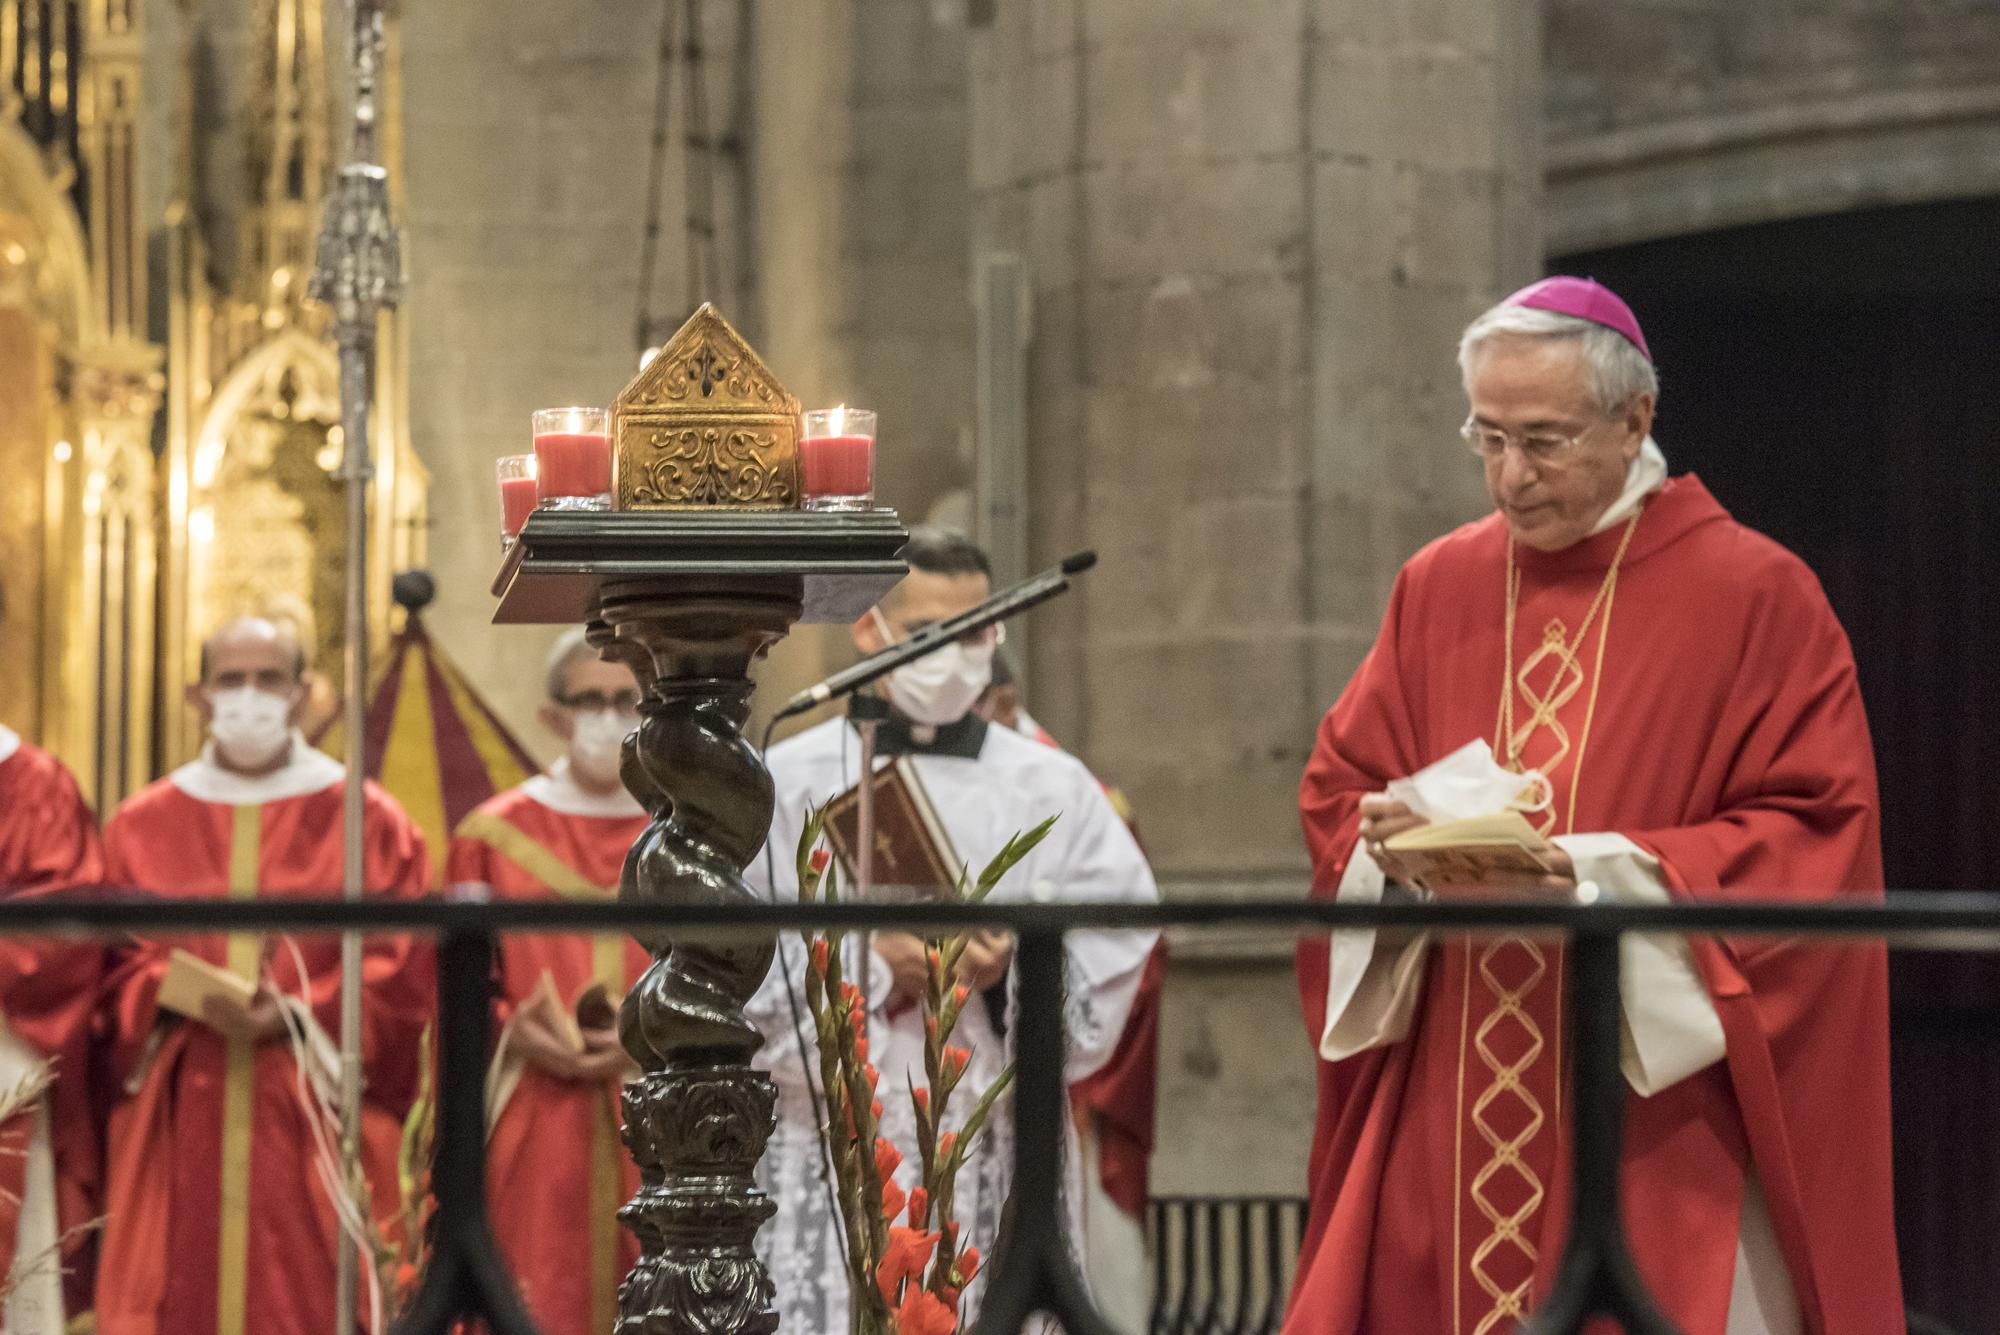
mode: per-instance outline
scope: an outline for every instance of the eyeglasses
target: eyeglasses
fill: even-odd
[[[580,712],[598,712],[610,710],[625,714],[636,713],[642,697],[636,689],[621,690],[609,695],[593,689],[558,698],[558,703]]]
[[[958,637],[958,642],[968,647],[998,646],[1005,643],[1005,623],[995,623],[983,628]],[[935,620],[924,620],[902,624],[900,628],[900,636],[904,639],[914,638],[941,623]]]
[[[1488,461],[1499,459],[1511,442],[1528,462],[1537,467],[1555,466],[1566,462],[1593,427],[1589,426],[1574,434],[1566,436],[1548,432],[1533,432],[1519,435],[1469,419],[1459,428],[1459,434],[1473,453]]]

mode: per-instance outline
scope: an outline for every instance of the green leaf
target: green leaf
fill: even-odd
[[[1014,835],[980,873],[977,884],[969,895],[969,902],[982,902],[1001,879],[1046,838],[1059,818],[1059,814],[1051,816],[1029,831]]]

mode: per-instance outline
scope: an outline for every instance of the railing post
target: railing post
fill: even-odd
[[[1011,1209],[973,1335],[1018,1335],[1037,1311],[1054,1316],[1069,1335],[1117,1335],[1097,1311],[1077,1267],[1064,1203],[1062,1155],[1068,1117],[1064,1041],[1064,950],[1061,930],[1040,926],[1023,929],[1017,945],[1016,1078],[1014,1105],[1015,1155]]]
[[[485,1192],[486,1116],[484,1092],[489,1054],[493,937],[484,931],[452,931],[444,936],[438,948],[438,978],[440,1067],[432,1183],[436,1201],[430,1259],[415,1297],[393,1328],[394,1335],[448,1335],[462,1318],[483,1317],[490,1335],[539,1335],[500,1256],[490,1225]]]
[[[1580,1335],[1590,1317],[1608,1315],[1639,1335],[1679,1335],[1647,1294],[1629,1250],[1620,1216],[1622,1127],[1626,1088],[1620,1062],[1619,935],[1614,931],[1587,929],[1574,933],[1567,952],[1567,1023],[1572,1049],[1573,1210],[1569,1236],[1548,1301],[1521,1328],[1521,1335]]]

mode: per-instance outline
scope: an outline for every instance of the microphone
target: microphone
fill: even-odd
[[[1058,565],[993,596],[976,607],[953,618],[930,625],[908,639],[886,647],[850,667],[793,696],[773,718],[773,723],[800,714],[871,684],[897,668],[921,658],[951,642],[1034,607],[1068,590],[1071,576],[1084,573],[1098,562],[1096,552],[1087,550],[1069,556]]]

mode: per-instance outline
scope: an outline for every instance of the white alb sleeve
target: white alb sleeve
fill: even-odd
[[[1329,984],[1325,1028],[1318,1047],[1322,1058],[1337,1061],[1368,1049],[1396,1042],[1407,1036],[1419,992],[1430,934],[1420,933],[1393,952],[1377,951],[1378,929],[1366,928],[1333,932],[1329,942]],[[1358,840],[1336,893],[1336,902],[1375,903],[1382,899],[1386,879],[1368,851]]]
[[[1681,936],[1627,933],[1620,940],[1620,984],[1622,1017],[1621,1066],[1632,1088],[1642,1096],[1653,1095],[1724,1058],[1724,1033],[1715,1005],[1695,967],[1686,940]],[[1587,833],[1553,838],[1573,859],[1580,898],[1587,902],[1598,897],[1629,904],[1663,904],[1670,898],[1657,859],[1624,836],[1613,833]]]

